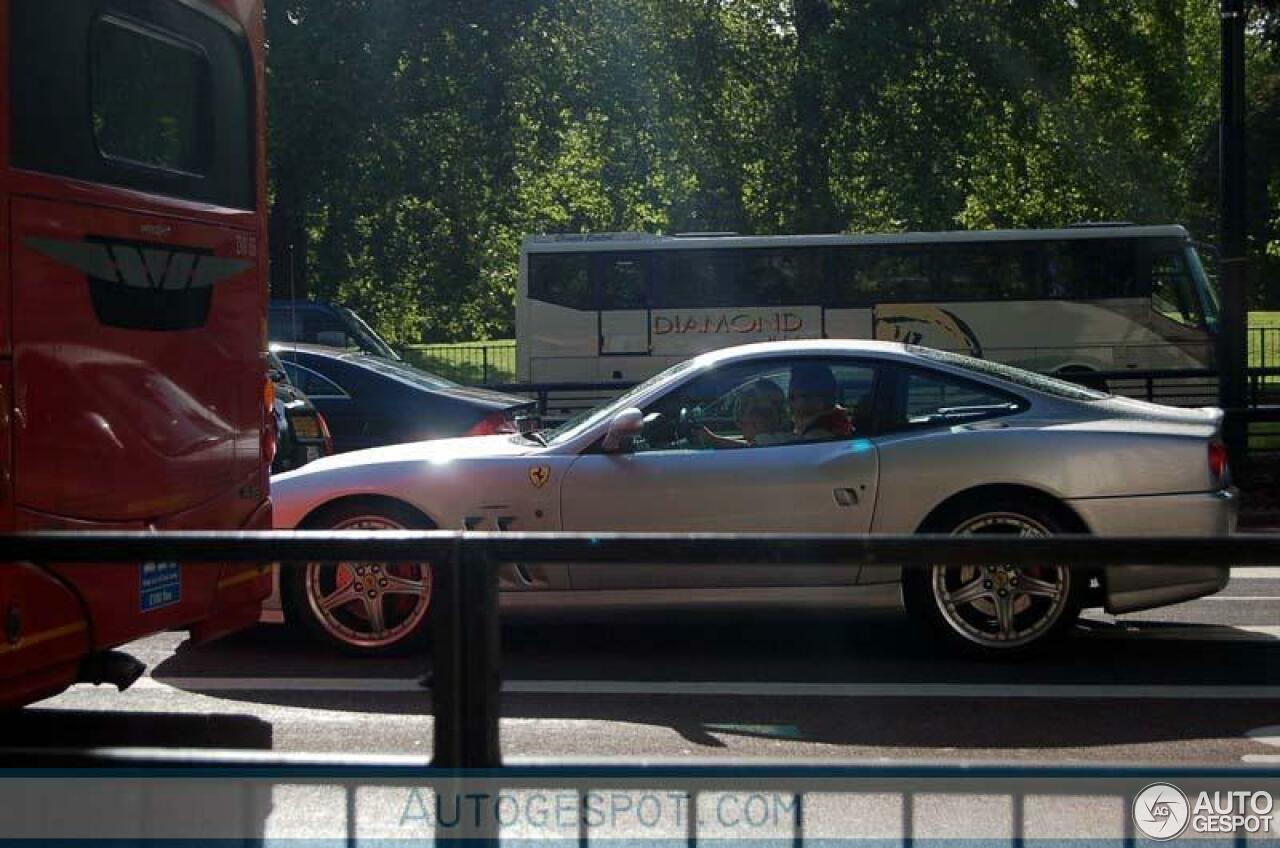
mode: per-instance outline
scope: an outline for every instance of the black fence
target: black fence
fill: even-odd
[[[796,845],[825,832],[823,797],[896,797],[889,816],[906,845],[928,828],[918,799],[953,794],[978,797],[1009,819],[1007,827],[1016,845],[1037,833],[1035,798],[1084,796],[1129,799],[1154,779],[1254,791],[1266,786],[1280,794],[1280,764],[1197,768],[1128,766],[839,764],[802,762],[624,762],[504,761],[500,746],[500,649],[498,570],[503,563],[733,563],[748,567],[825,563],[912,568],[997,562],[1017,566],[1051,563],[1075,569],[1165,564],[1176,567],[1280,565],[1280,535],[1107,538],[1064,536],[1045,538],[918,536],[836,536],[488,533],[484,532],[276,532],[255,533],[29,533],[4,536],[2,561],[82,563],[151,561],[283,563],[287,569],[308,561],[423,562],[433,569],[433,756],[426,758],[293,755],[212,750],[157,752],[6,750],[3,763],[21,777],[21,796],[8,814],[22,827],[48,826],[39,805],[68,805],[67,791],[42,785],[37,778],[102,775],[134,778],[173,805],[227,803],[251,835],[265,817],[262,785],[311,784],[331,787],[344,793],[348,844],[359,844],[360,792],[379,786],[394,789],[402,829],[427,791],[436,804],[493,803],[474,818],[423,819],[435,839],[496,839],[505,825],[503,816],[527,789],[565,801],[567,838],[582,845],[594,838],[592,804],[607,789],[614,813],[635,808],[633,795],[663,787],[684,829],[676,838],[686,844],[725,838],[713,819],[691,814],[726,793],[756,793],[784,811],[771,834]],[[1135,838],[1133,817],[1123,813],[1108,820],[1126,844]],[[980,823],[993,815],[980,806],[972,810]],[[111,792],[95,790],[95,804],[104,805]],[[227,783],[227,800],[214,791],[217,780]],[[178,791],[187,779],[193,781],[190,797]],[[1065,826],[1082,827],[1089,823],[1074,819]]]
[[[433,573],[432,599],[435,738],[433,765],[440,768],[496,768],[502,763],[498,742],[499,657],[498,568],[500,563],[732,563],[746,567],[825,563],[912,568],[997,562],[1018,567],[1051,563],[1074,568],[1160,564],[1189,567],[1230,563],[1238,566],[1280,564],[1280,535],[1253,534],[1224,537],[1101,538],[1085,536],[1030,538],[865,535],[808,536],[717,534],[672,535],[663,534],[502,533],[442,531],[347,532],[277,531],[258,533],[95,533],[51,532],[10,535],[4,539],[3,561],[89,563],[147,561],[208,562],[281,562],[288,568],[309,561],[429,562]]]

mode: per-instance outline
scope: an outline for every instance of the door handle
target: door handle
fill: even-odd
[[[856,506],[859,501],[857,493],[853,488],[837,488],[833,490],[835,502],[840,506],[845,507]]]

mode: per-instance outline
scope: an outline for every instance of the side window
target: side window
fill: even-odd
[[[755,249],[744,251],[743,286],[749,299],[743,302],[753,305],[782,306],[820,303],[825,286],[825,251],[817,248],[798,248],[789,250]]]
[[[649,258],[643,254],[605,254],[596,257],[595,272],[599,293],[600,309],[617,310],[645,309],[648,305],[648,274]]]
[[[971,381],[936,372],[912,369],[903,372],[899,392],[899,397],[892,415],[891,430],[913,430],[955,426],[1017,413],[1026,407],[1025,402],[1013,396]]]
[[[664,283],[661,290],[661,306],[667,308],[707,308],[737,306],[751,303],[742,272],[742,254],[736,251],[676,250],[667,255]]]
[[[889,246],[885,247],[841,247],[833,251],[828,282],[827,305],[835,307],[869,306],[876,303],[921,301],[936,299],[928,273],[928,264],[924,253],[916,246]]]
[[[1010,241],[943,244],[931,250],[932,289],[937,299],[960,300],[988,300],[1027,299],[1036,297],[1040,287],[1040,267],[1041,247],[1036,243]]]
[[[1137,278],[1137,253],[1135,241],[1125,238],[1067,240],[1047,244],[1044,295],[1048,298],[1079,299],[1097,299],[1135,297],[1140,294]]]
[[[347,393],[335,383],[312,370],[291,361],[284,361],[283,365],[290,382],[309,397],[348,397]]]
[[[590,256],[579,254],[544,254],[529,256],[529,298],[580,310],[592,310],[594,306],[591,284],[588,269]]]
[[[653,403],[647,408],[645,433],[635,446],[636,451],[776,447],[808,442],[841,440],[871,433],[876,369],[869,364],[836,358],[795,360],[773,360],[732,365],[711,370]]]

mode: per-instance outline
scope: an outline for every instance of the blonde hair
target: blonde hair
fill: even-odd
[[[768,416],[769,422],[768,431],[779,431],[791,429],[786,404],[786,396],[780,386],[771,380],[760,378],[749,383],[739,391],[734,404],[734,420],[740,420],[748,414],[759,412]]]

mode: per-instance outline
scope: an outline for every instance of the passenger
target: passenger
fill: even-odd
[[[736,448],[784,443],[791,440],[784,392],[776,383],[768,379],[760,378],[749,383],[740,390],[734,404],[734,416],[742,438],[718,435],[705,426],[700,433],[700,439],[703,444],[719,448]]]
[[[853,433],[852,420],[847,410],[837,404],[838,387],[834,376],[828,367],[819,363],[802,363],[792,366],[788,388],[788,397],[794,426],[791,441],[810,441],[849,438]]]

